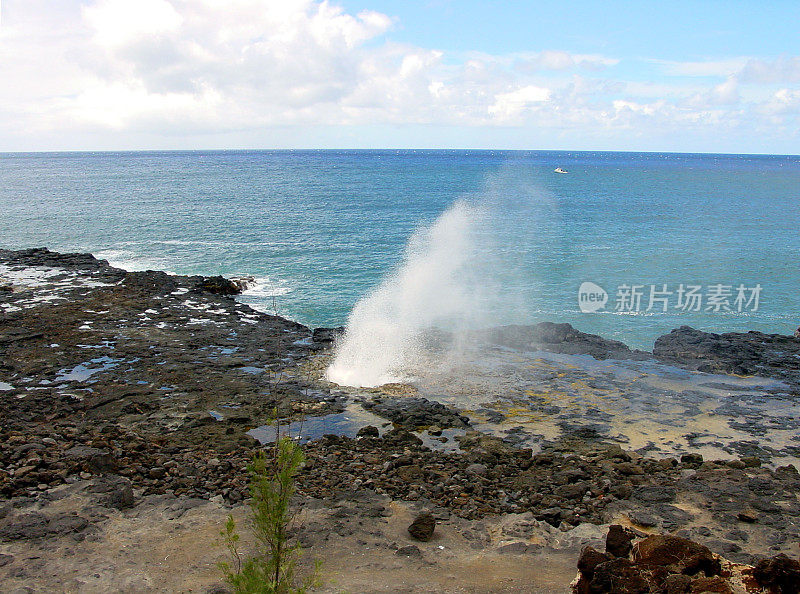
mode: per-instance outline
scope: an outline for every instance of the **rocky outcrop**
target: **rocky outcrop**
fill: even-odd
[[[236,295],[242,292],[240,284],[221,276],[203,277],[199,284],[199,289],[213,294],[224,295]]]
[[[631,535],[638,540],[631,549],[613,547],[602,553],[589,546],[583,548],[577,564],[579,572],[573,584],[573,594],[685,594],[707,592],[733,594],[734,592],[796,594],[800,591],[800,563],[783,555],[759,561],[754,567],[730,562],[705,546],[686,538],[670,534],[637,535],[618,525],[611,525],[607,542],[617,542],[620,534]]]
[[[756,375],[784,380],[800,386],[800,340],[790,336],[757,332],[716,334],[697,330],[688,326],[683,326],[656,339],[653,353],[656,358],[668,363],[676,364],[700,371],[711,373],[731,373],[741,375]]]
[[[435,426],[442,428],[456,427],[463,428],[469,427],[469,418],[456,410],[443,404],[420,397],[421,398],[377,398],[373,401],[364,403],[364,407],[377,415],[388,419],[397,425],[412,428],[417,428]]]
[[[790,558],[783,553],[772,558],[760,560],[755,566],[753,570],[753,577],[760,586],[768,588],[781,594],[797,594],[800,590],[800,562]]]
[[[567,323],[543,322],[535,325],[509,325],[490,329],[481,333],[481,338],[499,345],[525,351],[534,351],[541,350],[565,354],[586,354],[598,359],[645,359],[651,357],[648,353],[631,349],[622,342],[607,339],[597,335],[581,332]]]

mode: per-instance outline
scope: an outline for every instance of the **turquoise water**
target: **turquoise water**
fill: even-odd
[[[502,290],[484,305],[495,322],[569,321],[582,330],[617,338],[633,346],[651,348],[654,337],[683,324],[713,331],[756,330],[790,333],[800,324],[800,157],[628,153],[463,151],[230,151],[188,152],[0,154],[0,246],[10,248],[45,246],[55,250],[89,251],[127,269],[163,269],[182,274],[252,275],[261,283],[244,301],[313,326],[343,324],[355,302],[400,264],[407,239],[417,227],[429,225],[460,198],[482,206],[490,215],[482,224],[479,247],[485,258],[477,268]],[[731,311],[686,311],[675,308],[676,295],[672,294],[668,312],[645,311],[651,283],[675,292],[680,284],[702,286],[702,292],[719,283],[732,286]],[[578,306],[578,286],[590,280],[609,292],[609,304],[600,312],[582,313]],[[616,289],[623,283],[643,285],[641,311],[614,311]],[[735,286],[762,287],[758,310],[735,308]],[[553,173],[555,166],[570,171],[566,176]]]

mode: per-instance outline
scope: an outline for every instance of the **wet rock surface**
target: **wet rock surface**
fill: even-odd
[[[700,371],[730,373],[742,375],[756,375],[784,380],[796,385],[800,385],[800,340],[792,336],[757,332],[716,334],[700,331],[686,325],[658,338],[655,342],[653,354],[659,359],[680,364]]]
[[[441,428],[464,428],[469,427],[469,418],[458,411],[440,403],[423,398],[408,397],[400,399],[385,399],[377,398],[364,403],[364,407],[375,414],[391,421],[396,425],[408,428],[426,428],[432,426],[437,426]]]

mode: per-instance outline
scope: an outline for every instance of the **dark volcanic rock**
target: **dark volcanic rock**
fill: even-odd
[[[0,528],[0,540],[9,541],[27,539],[40,538],[48,534],[47,526],[48,522],[47,517],[38,512],[32,512],[15,516],[6,520]]]
[[[422,559],[422,554],[419,548],[415,545],[408,545],[400,547],[395,553],[395,554],[399,556],[412,557]]]
[[[653,354],[660,360],[671,363],[676,363],[694,369],[707,372],[753,375],[782,379],[796,384],[800,383],[800,340],[788,335],[768,334],[757,332],[716,334],[704,332],[687,326],[683,326],[655,340]]]
[[[374,426],[368,425],[359,429],[357,433],[357,437],[379,437],[379,429]]]
[[[631,349],[622,342],[606,339],[600,336],[581,332],[567,323],[544,322],[534,325],[512,325],[493,328],[483,332],[482,337],[491,342],[504,346],[520,350],[531,351],[542,350],[566,354],[588,354],[597,359],[646,359],[651,357],[648,353]]]
[[[88,470],[95,472],[105,472],[114,470],[116,467],[116,462],[109,452],[98,448],[87,446],[76,446],[64,452],[65,457],[84,462]]]
[[[312,338],[313,342],[318,343],[332,343],[345,333],[345,327],[335,327],[331,328],[323,327],[313,329]]]
[[[364,407],[377,415],[387,418],[397,425],[414,428],[435,425],[441,428],[455,427],[460,428],[469,426],[469,418],[462,415],[456,410],[437,402],[431,401],[425,398],[400,398],[396,399],[378,399],[373,402],[364,403]]]
[[[199,284],[200,289],[209,293],[220,295],[236,295],[241,293],[241,286],[235,282],[221,276],[214,276],[212,277],[205,277]]]
[[[100,500],[107,505],[120,510],[130,508],[134,506],[134,496],[131,482],[127,479],[123,477],[111,475],[106,475],[97,478],[88,489],[89,492],[100,494]]]
[[[78,269],[92,271],[98,271],[108,269],[113,270],[124,275],[124,271],[111,268],[106,260],[97,260],[91,253],[60,253],[51,251],[46,248],[32,248],[15,251],[0,249],[0,260],[4,261],[11,265],[34,266],[55,266],[68,269]]]
[[[423,513],[416,518],[408,528],[409,534],[416,539],[425,542],[429,541],[432,537],[435,529],[436,521],[433,515],[429,513]]]

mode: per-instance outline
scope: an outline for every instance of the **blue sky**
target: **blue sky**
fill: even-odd
[[[488,2],[432,0],[428,2],[267,0],[1,0],[0,11],[0,150],[202,149],[207,148],[475,148],[800,153],[800,2]]]
[[[339,4],[355,14],[364,9],[376,10],[397,17],[398,25],[385,36],[394,40],[456,52],[481,51],[491,53],[503,53],[559,49],[580,53],[609,53],[625,59],[652,58],[685,61],[743,55],[769,57],[785,53],[796,55],[800,52],[800,3],[784,1],[757,2],[729,1],[659,2],[652,1],[560,2],[510,1],[498,2],[454,1],[404,2],[386,1],[368,2],[348,0]]]

